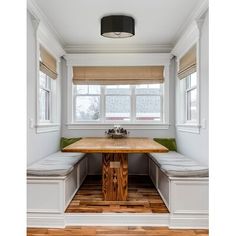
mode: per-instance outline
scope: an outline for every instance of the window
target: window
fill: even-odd
[[[185,45],[181,50],[180,48],[177,57],[178,66],[177,77],[178,77],[177,84],[177,91],[176,89],[177,96],[176,111],[178,111],[176,114],[176,119],[177,123],[176,124],[178,131],[194,133],[199,133],[200,131],[199,102],[200,104],[199,97],[199,82],[198,71],[199,67],[198,62],[198,43],[196,40],[190,47],[190,44],[187,51]]]
[[[191,74],[184,79],[185,85],[185,100],[186,108],[185,110],[186,122],[196,122],[197,118],[197,76],[196,72]]]
[[[39,78],[39,120],[42,122],[48,121],[48,123],[51,119],[51,78],[44,73],[40,71]]]
[[[161,121],[162,119],[162,87],[164,87],[160,84],[151,84],[147,85],[137,85],[135,90],[136,100],[136,118],[137,120],[150,121]]]
[[[112,85],[110,86],[105,86],[105,120],[128,121],[132,120],[131,119],[131,86],[127,85]]]
[[[100,86],[92,85],[78,85],[74,86],[74,120],[78,122],[81,121],[98,121],[101,119],[100,108],[101,94],[101,90]]]
[[[59,115],[60,109],[60,90],[59,92],[60,87],[57,71],[58,71],[57,64],[57,59],[52,55],[39,43],[39,67],[37,85],[37,114],[36,129],[37,133],[47,132],[51,132],[56,131],[60,129],[60,113]]]
[[[142,85],[108,85],[104,86],[96,85],[73,85],[73,114],[74,122],[80,123],[87,122],[110,123],[114,122],[125,123],[145,123],[149,122],[158,123],[163,123],[163,84],[144,84]]]

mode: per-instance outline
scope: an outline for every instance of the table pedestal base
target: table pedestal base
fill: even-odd
[[[109,201],[126,201],[128,197],[128,154],[126,153],[103,153],[103,165],[102,190],[104,198],[104,200]]]

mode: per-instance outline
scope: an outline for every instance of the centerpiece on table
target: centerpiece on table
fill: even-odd
[[[108,137],[115,138],[123,138],[128,137],[126,136],[130,133],[127,130],[119,126],[120,125],[115,125],[113,129],[108,129],[108,131],[105,131],[105,133]]]

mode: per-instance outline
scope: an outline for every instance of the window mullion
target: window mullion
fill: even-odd
[[[48,92],[49,100],[49,104],[48,102],[49,106],[49,110],[48,108],[49,112],[49,116],[48,117],[50,122],[52,122],[53,121],[52,112],[53,107],[52,106],[53,103],[52,98],[53,100],[52,96],[52,92],[50,91]]]
[[[136,120],[136,100],[135,89],[135,85],[131,85],[131,100],[130,98],[131,104],[130,103],[131,107],[131,114],[129,115],[131,115],[130,119],[131,117],[131,122],[135,122]]]
[[[156,95],[160,97],[160,118],[161,122],[164,122],[164,119],[166,119],[166,117],[164,117],[164,107],[163,98],[163,94],[160,95]]]
[[[105,87],[103,84],[101,87],[100,102],[100,118],[102,123],[105,123],[105,101],[106,103],[105,99],[106,101],[105,96]]]

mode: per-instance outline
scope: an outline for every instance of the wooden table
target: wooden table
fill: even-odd
[[[63,149],[64,152],[71,152],[94,153],[102,153],[103,163],[102,192],[103,190],[104,200],[111,201],[123,201],[127,200],[128,196],[128,153],[139,153],[162,152],[168,152],[167,148],[149,138],[126,138],[122,139],[100,138],[82,138],[82,139],[70,145]]]

